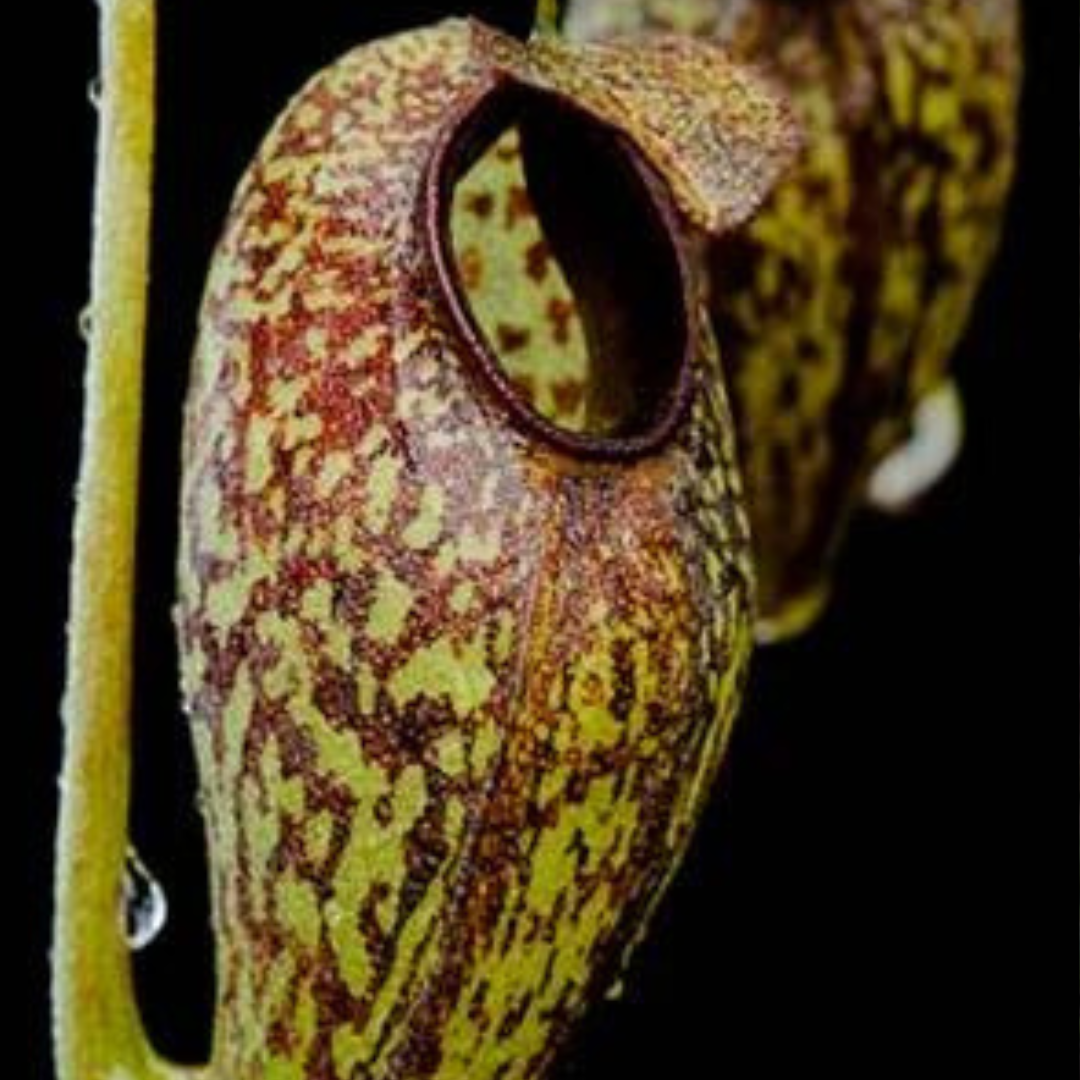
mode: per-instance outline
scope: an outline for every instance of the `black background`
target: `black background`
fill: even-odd
[[[1055,519],[1077,490],[1053,465],[1073,465],[1075,404],[1075,158],[1074,83],[1056,96],[1049,77],[1055,38],[1076,33],[1044,22],[1055,4],[1030,5],[1022,161],[1003,249],[957,361],[969,408],[969,439],[961,464],[918,516],[900,521],[862,519],[854,529],[833,607],[816,632],[796,645],[758,655],[750,694],[718,790],[687,863],[633,972],[624,1001],[595,1011],[557,1080],[713,1077],[759,1080],[819,1073],[831,1077],[1045,1075],[1041,1044],[1023,1037],[1025,1016],[1043,979],[1038,939],[1046,888],[1031,862],[1043,839],[1028,821],[1034,749],[1067,709],[1054,690],[1055,601],[1074,619]],[[312,72],[355,41],[468,9],[505,25],[524,25],[528,3],[457,4],[314,0],[276,12],[266,3],[192,1],[160,5],[160,123],[142,525],[134,835],[173,900],[170,926],[136,964],[148,1025],[166,1054],[196,1060],[207,1041],[211,989],[200,841],[188,744],[175,698],[175,659],[169,623],[179,409],[203,271],[235,181],[283,100]],[[69,527],[80,421],[82,352],[76,317],[85,300],[94,120],[86,89],[96,67],[96,13],[91,3],[44,10],[30,37],[9,31],[9,60],[24,46],[33,66],[16,73],[0,138],[15,195],[6,200],[5,224],[24,240],[5,256],[20,288],[8,290],[5,436],[10,438],[3,520],[17,546],[4,592],[13,659],[6,763],[24,801],[6,847],[5,872],[27,904],[5,966],[15,986],[12,1079],[47,1080],[47,947]],[[1063,176],[1070,192],[1056,203],[1049,184]]]

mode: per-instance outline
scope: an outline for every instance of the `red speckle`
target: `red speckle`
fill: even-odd
[[[470,196],[467,202],[467,209],[477,217],[484,220],[490,216],[494,208],[494,198],[490,193],[484,192],[482,193],[476,193]]]
[[[469,247],[458,253],[458,268],[464,288],[468,291],[473,291],[480,286],[483,276],[483,259],[479,252],[474,248]]]
[[[527,219],[533,216],[534,211],[526,189],[519,185],[514,185],[509,190],[507,200],[505,216],[505,225],[508,229],[513,228],[522,219]]]
[[[513,326],[501,322],[496,329],[496,333],[500,350],[504,352],[513,352],[527,345],[530,339],[530,334],[527,329]]]
[[[560,344],[567,344],[570,335],[570,323],[576,314],[576,305],[571,301],[567,301],[556,297],[551,299],[547,306],[547,316],[552,329],[553,339]]]
[[[525,259],[527,276],[538,283],[543,281],[547,274],[548,264],[551,257],[550,249],[544,239],[539,239],[527,248]]]

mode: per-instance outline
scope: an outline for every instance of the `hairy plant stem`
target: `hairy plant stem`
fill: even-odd
[[[89,346],[85,383],[84,429],[73,541],[66,688],[64,701],[65,745],[57,848],[53,961],[53,1010],[56,1071],[60,1080],[171,1080],[192,1074],[159,1061],[146,1041],[133,989],[131,967],[121,919],[122,881],[127,850],[130,767],[130,711],[138,476],[154,122],[154,0],[100,0],[101,90],[93,228]]]

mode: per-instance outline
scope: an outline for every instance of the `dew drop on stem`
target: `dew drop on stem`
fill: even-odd
[[[135,951],[145,948],[158,936],[166,923],[168,908],[165,892],[160,884],[149,871],[133,848],[129,848],[127,856],[123,881],[121,918],[124,936],[129,948]]]

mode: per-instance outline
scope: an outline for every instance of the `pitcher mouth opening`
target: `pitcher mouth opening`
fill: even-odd
[[[568,455],[615,461],[655,453],[671,439],[690,406],[695,341],[693,280],[678,217],[666,187],[623,132],[601,121],[561,94],[528,86],[499,74],[481,89],[436,145],[425,176],[423,234],[449,319],[479,374],[516,426]]]

